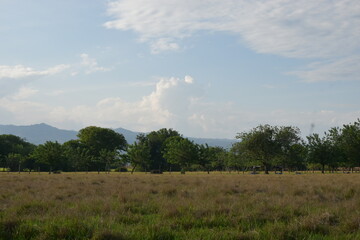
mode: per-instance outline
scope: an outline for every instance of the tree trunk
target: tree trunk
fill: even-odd
[[[265,170],[264,168],[265,172],[265,174],[269,174],[269,169],[267,165],[265,163],[264,166]]]
[[[326,165],[322,164],[322,174],[326,173],[325,172],[325,166]]]
[[[132,169],[131,173],[132,175],[137,165],[136,163]]]

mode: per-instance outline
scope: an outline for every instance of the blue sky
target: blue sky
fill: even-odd
[[[0,124],[26,125],[44,122],[63,129],[78,129],[91,125],[114,128],[121,127],[136,131],[150,131],[165,127],[176,129],[186,136],[201,137],[233,138],[238,132],[246,131],[260,124],[285,125],[299,126],[305,136],[312,131],[321,133],[331,127],[353,122],[360,117],[360,2],[356,0],[301,0],[297,1],[285,0],[196,0],[101,0],[81,1],[65,0],[61,1],[49,0],[26,1],[14,0],[0,0]]]

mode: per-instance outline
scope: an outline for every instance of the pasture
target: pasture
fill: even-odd
[[[217,173],[211,174],[196,173],[155,175],[140,173],[133,174],[125,173],[96,174],[76,173],[49,174],[43,173],[0,173],[0,239],[150,239],[212,239],[216,240],[235,239],[360,239],[360,174],[305,174],[261,175]]]

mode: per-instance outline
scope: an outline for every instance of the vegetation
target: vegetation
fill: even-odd
[[[172,129],[163,129],[138,136],[136,143],[128,145],[123,136],[110,129],[90,127],[80,130],[78,138],[65,143],[49,142],[35,146],[16,136],[10,135],[0,135],[0,158],[4,172],[0,172],[0,240],[4,239],[111,239],[267,239],[360,239],[360,174],[310,174],[314,171],[349,172],[360,165],[360,120],[339,128],[332,128],[322,136],[311,134],[304,142],[297,127],[261,125],[249,131],[236,135],[241,140],[228,149],[195,144]],[[244,172],[250,169],[255,170],[262,169],[266,174],[254,176]],[[139,173],[133,175],[134,171],[170,172],[162,175]],[[289,170],[282,175],[270,174],[270,170]],[[25,174],[11,173],[11,171],[35,171],[39,173]],[[110,174],[94,174],[89,171],[105,171]],[[125,173],[110,173],[110,169],[117,169]],[[45,174],[40,171],[46,171],[63,174]],[[188,172],[184,177],[175,171]],[[301,174],[291,174],[291,171],[302,171]],[[126,173],[128,167],[132,172]],[[195,173],[191,171],[204,171]]]
[[[126,169],[131,167],[131,172],[140,171],[161,173],[165,171],[205,171],[209,173],[213,171],[245,171],[251,169],[261,169],[267,174],[272,170],[283,172],[283,170],[294,171],[310,170],[333,171],[351,171],[355,168],[360,166],[360,121],[345,125],[341,128],[332,128],[322,136],[315,134],[307,136],[307,142],[302,139],[298,128],[290,126],[280,126],[260,125],[249,131],[240,133],[236,136],[240,141],[234,144],[231,149],[226,149],[195,144],[174,130],[165,128],[145,134],[138,135],[135,144],[127,144],[124,136],[110,129],[91,126],[80,130],[77,139],[62,144],[55,142],[47,142],[38,146],[35,146],[16,136],[10,135],[0,135],[0,163],[2,168],[11,171],[91,171],[109,171],[113,169]]]
[[[135,240],[140,239],[265,239],[360,239],[360,174],[307,174],[261,175],[218,173],[209,174],[199,173],[188,173],[184,176],[177,173],[159,175],[120,173],[103,174],[67,173],[56,175],[34,174],[0,173],[0,239],[131,239]]]

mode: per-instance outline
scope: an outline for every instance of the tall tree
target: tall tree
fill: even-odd
[[[299,128],[291,126],[282,126],[277,128],[275,139],[278,145],[279,149],[275,162],[278,165],[282,167],[286,167],[290,169],[299,167],[304,164],[305,159],[303,153],[304,155],[304,150]]]
[[[172,129],[169,129],[163,128],[157,131],[153,131],[146,135],[143,135],[139,136],[138,140],[139,144],[147,144],[150,150],[150,156],[149,169],[153,169],[151,170],[157,169],[161,171],[168,168],[168,164],[163,155],[163,151],[165,146],[165,142],[168,138],[176,136],[180,136],[180,134],[176,131]]]
[[[1,165],[5,168],[11,166],[7,166],[6,167],[7,163],[14,162],[13,160],[9,162],[9,154],[17,154],[16,160],[17,159],[18,159],[20,154],[22,157],[22,159],[26,159],[29,155],[35,148],[35,145],[32,144],[17,136],[9,134],[4,134],[6,135],[0,135],[0,161]],[[13,163],[11,169],[12,170],[17,170],[19,166],[14,167]],[[14,156],[16,155],[11,155],[10,159],[15,159]],[[28,167],[33,167],[29,165]]]
[[[193,163],[197,161],[197,149],[195,144],[189,140],[185,138],[178,136],[173,136],[175,137],[168,138],[165,143],[165,147],[163,153],[164,158],[170,163],[173,164],[179,165],[182,173],[185,173],[185,170]]]
[[[360,167],[360,119],[357,120],[357,121],[351,124],[348,124],[343,126],[340,139],[341,143],[341,148],[343,149],[347,164],[351,167],[356,167],[354,166]]]
[[[243,169],[243,170],[247,169],[252,166],[260,164],[255,161],[257,160],[252,159],[252,155],[246,150],[244,142],[237,142],[232,145],[232,146],[229,153],[229,157],[228,161],[229,161],[228,165],[237,169]]]
[[[90,126],[80,130],[78,134],[79,141],[87,146],[90,150],[93,155],[99,156],[101,150],[118,151],[126,149],[127,143],[124,136],[118,133],[111,129],[98,127],[94,126]]]
[[[215,161],[215,156],[212,151],[212,150],[213,149],[206,144],[204,145],[197,145],[198,155],[198,163],[202,169],[203,170],[207,171],[208,175],[212,169],[212,162]]]
[[[266,174],[268,174],[271,167],[274,163],[275,158],[279,152],[280,148],[279,149],[279,144],[276,140],[276,135],[279,130],[278,127],[273,127],[269,125],[261,125],[247,132],[240,133],[235,137],[241,140],[244,149],[251,158],[255,161],[257,161],[263,165]]]
[[[124,136],[118,133],[111,129],[98,127],[94,126],[90,126],[80,130],[78,134],[79,142],[84,145],[92,156],[91,160],[92,160],[89,164],[89,170],[96,170],[105,169],[107,165],[116,160],[117,155],[116,152],[125,151],[127,146],[127,143]],[[109,156],[113,156],[112,160]]]
[[[326,165],[330,165],[332,160],[333,160],[332,155],[332,147],[331,142],[327,138],[326,136],[320,137],[319,134],[313,134],[307,137],[308,141],[307,147],[308,149],[308,160],[311,164],[312,163],[320,164],[322,173],[326,172],[325,171],[325,167]]]
[[[299,129],[295,127],[289,126],[281,126],[281,127],[266,125],[260,125],[253,129],[248,132],[244,132],[237,135],[237,138],[242,140],[241,141],[240,145],[243,151],[245,151],[247,156],[251,158],[254,163],[260,163],[264,168],[267,175],[272,166],[277,165],[284,165],[288,164],[289,159],[293,153],[292,150],[293,146],[301,141]]]
[[[150,157],[151,157],[150,153],[150,149],[147,143],[143,141],[138,143],[136,142],[133,144],[128,146],[128,148],[127,152],[130,162],[132,166],[132,170],[131,173],[133,173],[135,169],[139,166],[141,169],[146,171],[150,166]]]
[[[64,154],[69,164],[69,168],[73,171],[87,171],[91,165],[95,157],[94,156],[90,154],[90,150],[86,147],[86,145],[82,143],[78,140],[72,140],[65,142],[63,145]]]
[[[48,141],[40,145],[36,148],[32,154],[32,156],[35,160],[36,165],[37,165],[42,168],[40,169],[53,170],[60,170],[67,171],[68,169],[68,165],[67,158],[65,157],[63,149],[61,144],[57,142],[54,142]]]

